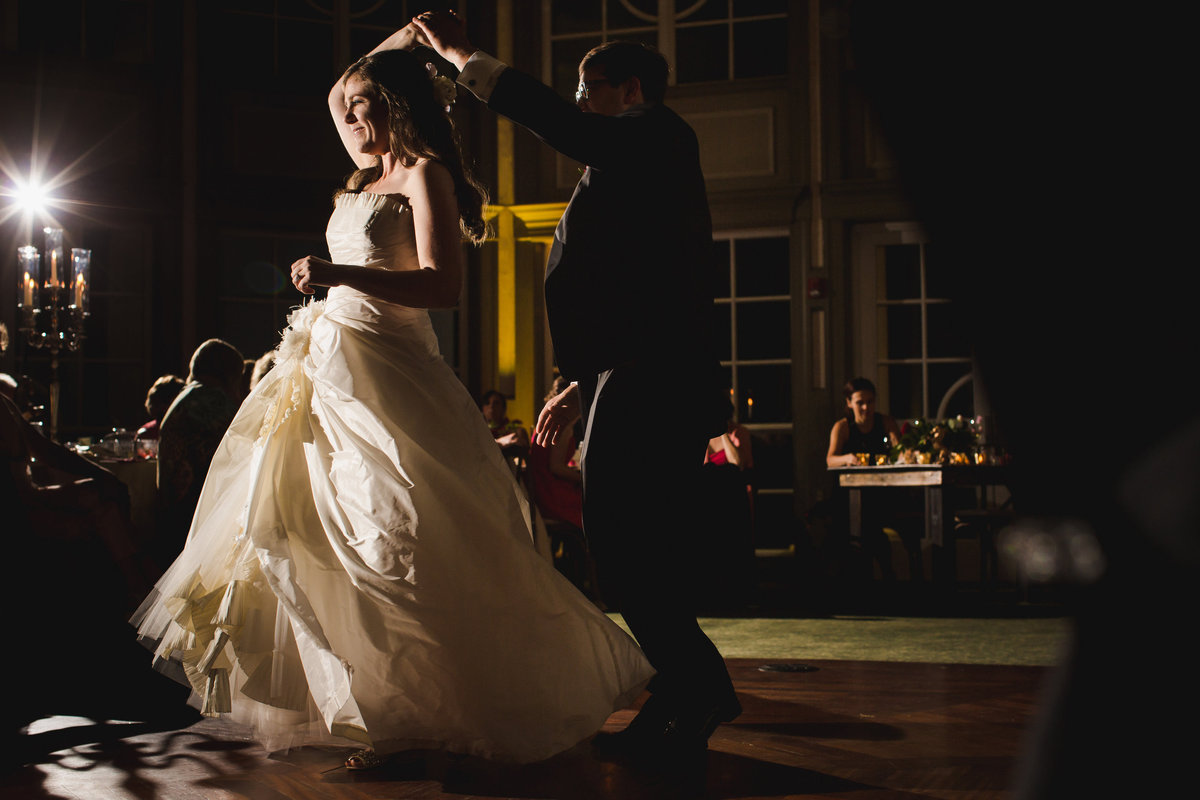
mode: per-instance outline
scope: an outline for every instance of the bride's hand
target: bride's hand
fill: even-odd
[[[291,281],[298,290],[305,294],[314,294],[314,286],[336,286],[336,266],[325,260],[312,256],[306,256],[291,264]]]
[[[385,50],[411,50],[421,45],[430,46],[428,41],[419,27],[411,23],[393,33],[370,52],[377,52]]]

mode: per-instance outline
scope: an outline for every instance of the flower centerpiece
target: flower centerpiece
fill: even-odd
[[[924,464],[971,464],[971,452],[975,449],[979,434],[978,419],[966,420],[960,415],[946,420],[929,420],[918,418],[902,423],[898,446],[893,447],[893,460],[897,463]]]

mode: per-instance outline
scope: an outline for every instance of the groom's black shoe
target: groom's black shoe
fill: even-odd
[[[613,755],[633,755],[649,747],[663,735],[673,715],[666,702],[658,695],[652,694],[646,701],[639,712],[626,728],[614,733],[599,732],[593,740],[593,747],[600,752]]]
[[[670,707],[666,701],[656,700],[657,695],[652,695],[639,713],[626,729],[614,734],[598,734],[592,742],[598,751],[610,754],[632,756],[641,761],[670,765],[692,763],[706,752],[708,739],[721,723],[731,721],[741,713],[741,707],[734,696],[724,702],[683,709]]]

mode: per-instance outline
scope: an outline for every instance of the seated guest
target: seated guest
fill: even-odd
[[[137,432],[138,438],[147,439],[155,439],[159,437],[159,425],[173,402],[185,386],[184,380],[176,375],[168,374],[157,378],[148,391],[144,406],[150,417],[149,421],[142,425]]]
[[[894,419],[887,415],[876,412],[876,392],[874,384],[864,377],[856,377],[846,383],[843,390],[846,404],[845,416],[834,424],[831,433],[827,461],[828,467],[853,466],[859,463],[857,454],[868,454],[871,458],[870,463],[874,464],[874,457],[878,455],[888,455],[899,442],[900,431]]]
[[[21,375],[15,378],[5,373],[2,381],[0,379],[0,391],[14,403],[23,418],[41,429],[46,427],[49,404],[49,393],[47,389],[27,375]]]
[[[582,480],[579,465],[574,461],[578,440],[574,429],[569,435],[560,437],[546,447],[533,442],[529,450],[528,470],[529,483],[537,508],[545,518],[564,521],[582,530]],[[560,376],[556,380],[546,397],[546,401],[564,391],[569,382]]]
[[[251,375],[247,392],[252,392],[265,375],[269,372],[274,363],[275,351],[270,349],[256,360]]]
[[[826,460],[829,467],[855,466],[861,463],[860,456],[865,455],[867,465],[875,465],[877,456],[888,456],[899,443],[900,430],[893,417],[876,411],[876,388],[866,377],[854,377],[842,387],[846,406],[845,415],[832,426]],[[885,525],[893,524],[899,498],[895,489],[862,489],[862,522],[861,526],[862,546],[879,564],[882,576],[887,581],[894,580],[890,542],[884,530]],[[922,573],[919,536],[905,529],[899,531],[909,555],[910,575],[917,579]],[[847,503],[838,503],[837,508],[844,508]]]
[[[160,425],[156,506],[158,535],[154,547],[155,558],[163,569],[170,565],[183,547],[211,460],[242,399],[243,357],[235,347],[219,339],[210,339],[197,348],[190,362],[188,382],[167,411]]]
[[[530,448],[530,437],[519,420],[509,420],[507,416],[507,402],[503,394],[494,390],[489,390],[482,397],[480,406],[484,417],[497,443],[506,457],[512,459],[523,459],[528,456]]]
[[[104,563],[120,573],[123,582],[112,585],[115,601],[129,604],[123,609],[128,614],[149,589],[157,573],[139,556],[136,530],[130,520],[130,505],[127,487],[110,472],[47,438],[23,416],[17,406],[4,395],[0,399],[0,457],[4,462],[0,479],[4,481],[5,513],[18,529],[28,529],[59,559],[67,557],[67,551],[55,550],[60,545],[69,543],[71,554],[85,562],[102,552]]]
[[[19,690],[10,692],[0,713],[0,732],[12,746],[16,731],[37,718],[54,714],[142,720],[176,715],[186,698],[178,686],[150,668],[145,649],[136,643],[126,620],[151,588],[159,572],[144,554],[129,514],[129,497],[125,485],[108,471],[45,437],[10,400],[0,378],[0,506],[4,511],[5,557],[11,569],[0,585],[0,601],[9,613],[4,634],[30,652],[65,653],[67,657],[19,658],[10,646],[6,674]],[[20,751],[8,748],[4,767],[21,764]],[[178,717],[180,724],[196,721],[189,708]],[[87,680],[80,680],[80,661],[87,663]]]

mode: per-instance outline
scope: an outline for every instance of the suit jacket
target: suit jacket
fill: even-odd
[[[713,297],[712,229],[696,135],[687,123],[663,104],[641,104],[616,117],[585,113],[530,76],[509,67],[499,77],[488,101],[489,107],[525,127],[560,153],[588,165],[556,230],[546,272],[545,291],[548,317],[559,370],[571,380],[588,380],[605,370],[636,361],[661,362],[664,377],[712,392],[716,385],[717,367],[712,343]]]

